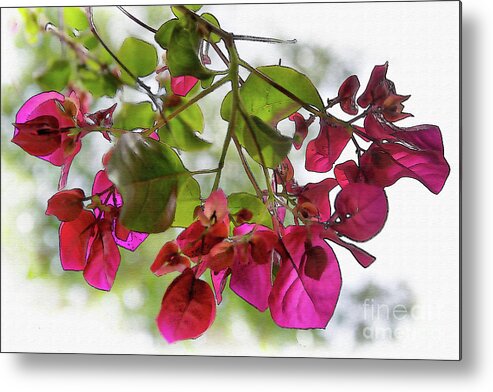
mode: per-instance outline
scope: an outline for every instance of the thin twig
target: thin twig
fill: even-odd
[[[246,127],[249,131],[250,136],[254,144],[260,159],[260,165],[262,168],[266,183],[266,187],[269,193],[270,198],[273,199],[274,197],[274,193],[272,189],[270,177],[262,151],[256,135],[254,131],[254,125],[252,122],[251,118],[248,114],[243,106],[242,102],[240,101],[238,106],[239,106],[240,113],[243,118],[245,122]]]
[[[358,120],[364,117],[371,111],[371,107],[370,107],[364,111],[347,122],[348,124],[352,124]]]
[[[64,29],[64,19],[62,7],[57,9],[58,19],[58,23],[62,32]],[[61,41],[61,53],[62,57],[66,58],[66,42],[62,40]]]
[[[212,42],[210,42],[211,47],[212,46],[216,53],[227,67],[229,67],[230,63],[227,57],[221,49],[216,43]],[[244,80],[238,74],[239,82],[240,84],[244,84]]]
[[[136,23],[153,33],[155,34],[158,30],[155,29],[145,23],[126,10],[121,6],[117,6],[117,8],[129,18],[135,22]]]
[[[297,40],[296,39],[286,40],[274,38],[265,37],[261,37],[248,35],[239,35],[233,34],[233,39],[236,40],[259,42],[275,44],[296,44]]]
[[[219,170],[217,171],[213,186],[211,191],[214,191],[218,189],[221,176],[225,161],[226,156],[231,140],[234,131],[234,127],[236,123],[237,110],[233,107],[229,123],[227,133],[225,137],[219,162],[218,165]]]
[[[86,13],[87,17],[90,27],[91,31],[101,44],[108,53],[131,78],[143,89],[152,101],[156,107],[161,113],[162,109],[160,105],[156,96],[152,93],[151,89],[134,74],[128,68],[113,52],[106,44],[103,40],[99,34],[95,25],[92,7],[86,7]]]
[[[190,171],[189,173],[192,175],[197,175],[212,174],[216,173],[221,169],[217,168],[214,168],[216,169],[207,169],[195,171]]]
[[[245,156],[243,153],[241,145],[238,140],[236,136],[237,135],[232,135],[232,138],[239,155],[241,162],[246,173],[256,192],[258,197],[261,198],[263,197],[263,194],[250,168],[247,161]]]

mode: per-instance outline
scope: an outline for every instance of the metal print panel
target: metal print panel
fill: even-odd
[[[459,2],[367,2],[363,3],[273,4],[15,8],[2,9],[2,351],[14,352],[87,353],[301,357],[460,359],[460,189]]]

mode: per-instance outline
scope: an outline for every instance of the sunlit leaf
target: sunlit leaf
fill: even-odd
[[[97,97],[106,96],[113,97],[116,93],[119,87],[120,83],[112,74],[101,73],[91,70],[84,68],[80,68],[78,71],[78,75],[81,81],[84,86],[93,96]]]
[[[132,37],[127,37],[124,41],[117,54],[118,57],[127,68],[137,77],[149,75],[151,73],[156,69],[158,62],[157,52],[155,47],[148,42]],[[130,83],[135,83],[126,72],[122,69],[122,77]]]
[[[262,148],[266,148],[265,157],[267,166],[273,167],[280,163],[289,151],[288,145],[292,140],[283,136],[273,128],[280,121],[288,117],[301,108],[300,103],[296,102],[254,73],[251,73],[240,89],[241,100],[246,110],[252,117],[255,123],[255,129],[267,145],[269,140],[275,144],[270,147],[259,143]],[[317,91],[311,82],[306,76],[291,68],[282,66],[266,66],[257,68],[259,71],[306,103],[319,108],[323,108],[323,103]],[[245,146],[252,157],[260,163],[258,149],[253,146],[254,142],[243,118],[237,115],[237,124],[235,131],[240,143]],[[229,122],[231,111],[233,93],[229,92],[224,99],[221,108],[221,117]]]
[[[176,203],[176,211],[174,220],[172,225],[175,227],[186,227],[194,221],[194,213],[195,209],[200,203],[200,199],[201,193],[199,184],[192,176],[185,176],[179,179],[179,185]]]
[[[256,116],[251,116],[251,120],[243,133],[238,134],[238,138],[240,142],[246,149],[252,158],[259,163],[264,164],[268,167],[273,168],[277,167],[288,154],[292,145],[292,139],[283,135],[276,129],[275,129]]]
[[[163,49],[167,50],[171,39],[171,35],[173,31],[176,26],[180,25],[179,19],[170,19],[160,26],[154,37],[156,41]]]
[[[28,8],[19,8],[18,10],[23,19],[24,23],[23,29],[28,43],[33,44],[37,43],[40,31],[37,13],[35,10]]]
[[[183,11],[182,11],[178,8],[176,6],[172,6],[171,9],[174,15],[178,17],[181,17],[185,15]],[[183,5],[183,6],[191,11],[195,12],[199,11],[202,7],[202,5],[197,5],[199,4],[195,5]]]
[[[286,118],[301,108],[300,104],[294,101],[283,93],[254,73],[251,73],[240,89],[240,94],[247,111],[251,114],[260,118],[269,124],[274,125]],[[306,103],[321,109],[323,108],[323,103],[317,90],[307,76],[291,68],[283,66],[267,66],[257,68],[257,70],[268,77],[275,82]],[[225,98],[221,110],[221,116],[226,120],[230,118],[231,103],[232,97],[230,92]]]
[[[81,8],[77,7],[63,7],[63,20],[65,25],[78,30],[82,31],[88,28],[89,26],[87,18],[84,12]]]

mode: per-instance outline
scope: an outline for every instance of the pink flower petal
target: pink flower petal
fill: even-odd
[[[227,198],[223,190],[219,189],[219,190],[212,192],[205,202],[204,207],[204,214],[209,220],[215,215],[215,221],[220,223],[223,219],[228,217]]]
[[[218,305],[222,302],[222,294],[226,285],[227,277],[231,274],[231,270],[229,269],[224,269],[224,270],[217,272],[215,272],[211,270],[211,279],[213,286],[216,298],[216,301]]]
[[[365,179],[361,177],[361,172],[355,161],[351,160],[340,164],[336,165],[334,169],[334,173],[337,181],[339,185],[343,188],[350,183],[361,182]]]
[[[368,107],[377,97],[375,93],[377,87],[383,83],[386,79],[386,75],[388,67],[388,61],[383,65],[375,66],[371,73],[369,81],[367,87],[357,101],[359,105],[364,108]]]
[[[374,184],[384,187],[390,186],[403,177],[415,178],[422,183],[432,192],[437,194],[441,191],[450,172],[450,168],[442,153],[434,151],[421,151],[408,148],[400,144],[394,143],[389,143],[378,146],[374,144],[361,156],[361,167],[368,182]]]
[[[181,96],[186,96],[190,91],[197,83],[198,79],[192,76],[180,76],[176,77],[171,77],[171,88],[174,94]]]
[[[235,257],[230,280],[230,288],[239,296],[262,312],[266,310],[268,306],[268,299],[271,288],[271,266],[269,263],[261,264],[256,263],[250,255],[247,259]]]
[[[231,271],[230,288],[239,296],[262,312],[266,310],[268,306],[268,299],[271,288],[271,259],[274,248],[273,237],[277,243],[277,236],[272,236],[273,232],[268,228],[258,225],[244,224],[234,229],[234,236],[240,236],[255,232],[252,236],[253,245],[249,242],[240,243],[235,248],[234,262]],[[255,236],[264,237],[267,241],[261,245],[253,239]],[[254,252],[257,248],[258,252]]]
[[[337,181],[332,178],[328,178],[318,183],[309,183],[304,186],[300,196],[301,201],[308,201],[312,203],[317,207],[320,221],[326,221],[330,218],[331,214],[331,210],[329,198],[329,193],[332,189],[338,185]]]
[[[40,105],[50,101],[57,100],[63,102],[65,98],[62,94],[54,91],[49,91],[47,92],[43,92],[33,96],[26,101],[19,110],[16,116],[16,123],[23,123],[27,121],[36,117],[39,110],[36,110]],[[51,115],[55,117],[58,117],[59,112],[58,108],[51,106],[47,107],[51,110],[42,114],[47,115]],[[33,116],[33,111],[35,113]]]
[[[306,154],[305,168],[309,171],[324,173],[329,171],[344,149],[351,138],[352,132],[347,130],[343,125],[333,124],[321,120],[321,126],[319,134],[316,138],[309,142],[307,147]]]
[[[337,234],[333,229],[329,228],[324,230],[321,237],[327,239],[345,248],[350,251],[353,256],[357,260],[360,265],[366,268],[372,264],[376,259],[376,258],[367,252],[353,244],[343,241]]]
[[[113,231],[115,241],[117,245],[126,249],[130,251],[135,251],[148,236],[148,233],[144,233],[133,231],[129,231],[128,235],[126,239],[122,239],[117,236],[115,231]],[[116,225],[118,221],[115,221],[115,227]]]
[[[80,271],[84,269],[86,265],[87,248],[94,231],[94,226],[96,221],[94,215],[91,211],[83,210],[80,214],[77,219],[69,222],[62,222],[59,231],[59,242],[61,263],[64,270],[71,270]]]
[[[303,142],[308,134],[308,128],[311,123],[313,123],[314,117],[310,117],[306,119],[299,113],[295,113],[289,116],[289,120],[295,122],[295,132],[293,138],[293,145],[297,151],[302,147]]]
[[[279,271],[274,282],[269,299],[269,305],[272,317],[277,325],[287,328],[325,328],[332,316],[338,299],[342,283],[339,267],[335,254],[325,241],[318,236],[317,229],[311,230],[304,226],[291,226],[286,229],[286,234],[283,239],[288,254],[283,260]],[[316,279],[306,274],[307,247],[311,248],[316,247],[318,253],[324,252],[326,264],[324,269]]]
[[[114,240],[111,230],[110,223],[104,220],[98,223],[98,232],[91,245],[87,259],[87,263],[83,274],[86,281],[92,286],[98,289],[106,291],[110,291],[113,285],[120,262],[120,255],[119,250]]]

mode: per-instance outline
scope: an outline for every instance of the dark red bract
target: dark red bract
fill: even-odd
[[[192,270],[188,268],[179,276],[173,281],[166,291],[162,301],[161,310],[156,320],[159,329],[164,338],[170,343],[180,340],[197,338],[205,332],[213,322],[215,317],[216,307],[214,295],[210,287],[206,282],[196,278]]]
[[[352,75],[345,80],[339,88],[337,100],[340,104],[341,109],[346,113],[351,115],[355,115],[359,112],[355,101],[357,92],[359,90],[360,84],[358,77],[356,75]]]
[[[155,275],[160,276],[174,271],[183,272],[185,269],[190,267],[190,260],[186,257],[182,255],[178,246],[175,241],[169,241],[162,247],[151,266],[151,270]]]
[[[61,221],[67,222],[75,220],[79,216],[83,209],[84,192],[80,189],[72,189],[70,190],[60,191],[53,196],[48,200],[48,204],[46,212],[46,215],[54,215]]]
[[[212,193],[206,201],[203,210],[198,210],[198,220],[193,223],[177,237],[177,242],[185,255],[192,258],[208,254],[213,247],[224,239],[228,237],[229,229],[229,220],[226,197],[222,189]]]

